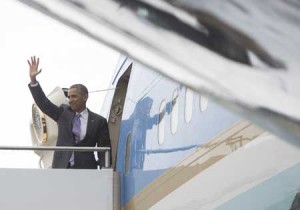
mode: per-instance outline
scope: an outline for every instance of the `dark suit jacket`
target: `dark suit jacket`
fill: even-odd
[[[76,113],[72,111],[69,106],[64,104],[58,107],[49,100],[44,93],[40,85],[33,87],[29,84],[29,88],[36,104],[43,112],[57,122],[58,128],[57,146],[80,146],[93,147],[97,145],[99,147],[111,147],[108,127],[107,120],[101,116],[88,110],[88,121],[86,134],[85,138],[76,144],[72,132],[72,121]],[[75,168],[93,169],[97,168],[97,164],[93,152],[75,152],[74,155],[75,164]],[[53,159],[52,168],[67,168],[70,158],[72,154],[72,151],[55,151]],[[98,153],[99,162],[101,167],[105,166],[104,165],[104,153]]]

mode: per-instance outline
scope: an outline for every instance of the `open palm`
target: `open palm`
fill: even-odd
[[[38,70],[39,62],[39,58],[36,58],[34,55],[32,58],[31,56],[30,62],[28,59],[27,61],[29,65],[29,74],[32,82],[35,82],[36,81],[36,77],[40,72],[41,74],[41,70],[43,69]]]

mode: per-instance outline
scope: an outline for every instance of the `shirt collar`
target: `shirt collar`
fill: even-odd
[[[77,113],[76,111],[76,115],[79,114],[81,115],[81,118],[86,119],[88,119],[88,111],[86,107],[81,113]]]

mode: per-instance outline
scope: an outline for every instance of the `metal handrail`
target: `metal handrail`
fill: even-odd
[[[41,150],[60,151],[78,151],[87,152],[94,151],[103,152],[112,150],[109,148],[111,147],[79,147],[61,146],[0,146],[0,150],[37,150]]]
[[[72,151],[89,152],[93,151],[94,152],[105,152],[105,167],[108,168],[110,167],[110,152],[111,148],[109,147],[79,147],[61,146],[0,146],[0,150],[28,150],[35,151],[39,150],[46,151]]]

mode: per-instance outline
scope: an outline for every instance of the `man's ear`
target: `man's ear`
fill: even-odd
[[[83,98],[85,102],[86,100],[87,102],[88,96],[86,93]]]

